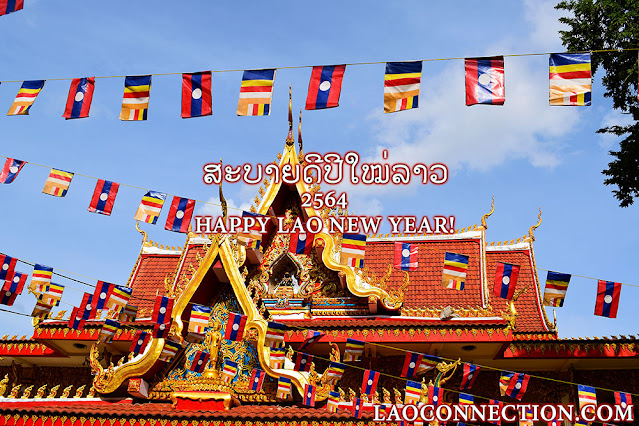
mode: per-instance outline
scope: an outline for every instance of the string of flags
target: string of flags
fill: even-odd
[[[572,53],[549,53],[549,106],[590,106],[592,82],[591,63],[591,53],[610,52],[621,52],[617,50],[595,50],[590,52]],[[524,54],[487,57],[464,58],[466,105],[505,105],[505,75],[504,56],[531,56],[540,54]],[[375,62],[385,64],[384,85],[384,112],[389,113],[419,108],[422,67],[424,60],[393,62]],[[237,116],[266,116],[270,114],[277,67],[268,69],[244,70],[240,85]],[[291,68],[312,68],[305,105],[306,110],[318,110],[338,107],[346,66],[370,64],[365,62],[352,64],[286,67]],[[231,72],[231,70],[182,73],[181,118],[192,118],[212,115],[212,72]],[[147,121],[153,75],[125,76],[123,98],[119,118],[123,121]],[[106,77],[85,77],[72,79],[63,115],[65,119],[88,118],[97,78],[114,78]],[[30,109],[45,85],[46,80],[28,80],[23,82],[7,115],[28,115]],[[436,60],[450,60],[458,58],[442,58]],[[180,73],[166,73],[162,75],[174,75]],[[630,51],[639,49],[624,49]]]

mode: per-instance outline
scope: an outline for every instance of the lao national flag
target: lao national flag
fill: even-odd
[[[170,208],[165,227],[166,230],[184,233],[188,232],[188,230],[194,210],[195,201],[190,199],[174,196]]]
[[[290,235],[289,252],[297,254],[303,254],[310,255],[311,251],[312,251],[315,234],[297,232]]]
[[[265,377],[265,373],[264,371],[260,369],[254,368],[252,372],[251,379],[250,377],[249,389],[256,392],[260,392],[262,388]]]
[[[3,167],[0,171],[0,183],[8,184],[12,183],[17,176],[21,169],[26,163],[25,161],[18,160],[10,158],[7,158]]]
[[[307,406],[313,407],[315,406],[315,402],[316,386],[308,384],[306,384],[304,388],[304,393],[303,404]]]
[[[467,390],[471,388],[473,384],[476,379],[480,369],[480,367],[469,363],[465,363],[463,369],[463,376],[460,388],[463,390]]]
[[[119,187],[118,183],[107,181],[101,179],[97,181],[88,211],[91,212],[107,215],[111,215],[112,210]]]
[[[363,412],[362,408],[362,403],[360,398],[354,398],[353,401],[353,416],[358,419],[362,417]]]
[[[156,338],[168,338],[170,330],[170,324],[166,323],[167,324],[154,324],[153,333],[153,337]]]
[[[0,296],[1,296],[0,304],[4,304],[10,306],[12,306],[17,296],[21,294],[25,283],[26,283],[27,275],[19,272],[14,272],[12,277],[6,280],[2,288]]]
[[[18,11],[23,9],[24,0],[0,0],[0,15],[3,15]]]
[[[443,396],[443,389],[437,386],[431,385],[430,385],[428,389],[428,403],[436,407],[442,402]]]
[[[331,66],[314,66],[309,84],[309,89],[306,102],[306,110],[323,109],[337,107],[338,105],[343,77],[345,70],[345,65],[335,65]]]
[[[310,371],[313,356],[302,352],[297,352],[295,362],[295,367],[294,367],[296,371],[306,372]]]
[[[95,291],[93,295],[93,309],[98,310],[103,310],[107,304],[111,296],[112,292],[114,288],[114,284],[102,281],[98,281]]]
[[[402,371],[401,377],[412,378],[416,373],[418,368],[421,363],[423,356],[423,354],[407,351]]]
[[[135,335],[130,348],[130,352],[131,352],[137,355],[143,352],[151,339],[151,335],[147,332],[138,330]]]
[[[73,79],[70,88],[65,110],[63,117],[67,119],[84,118],[88,117],[91,105],[95,81],[95,77],[88,77]]]
[[[521,400],[525,394],[530,377],[523,373],[515,373],[502,371],[501,374],[499,383],[501,395],[505,395]]]
[[[509,300],[512,298],[515,290],[517,279],[519,274],[520,266],[501,262],[497,262],[494,286],[494,295]]]
[[[171,316],[174,300],[166,296],[162,296],[158,295],[156,298],[152,319],[154,323],[159,324],[166,324],[171,322]]]
[[[632,398],[630,394],[629,393],[619,392],[615,391],[614,394],[615,400],[615,404],[621,406],[624,410],[627,406],[632,405]]]
[[[247,319],[245,315],[234,313],[229,313],[229,317],[225,331],[224,338],[231,341],[241,341],[243,337],[244,330]]]
[[[4,281],[9,277],[13,276],[15,268],[17,261],[17,259],[4,254],[0,254],[0,281]]]
[[[395,242],[394,247],[394,254],[395,252],[394,261],[394,267],[401,270],[408,271],[413,271],[417,270],[418,266],[418,246],[411,244],[399,242]]]
[[[369,370],[365,370],[362,383],[361,394],[365,394],[369,396],[373,395],[376,390],[380,374],[380,373],[375,371]]]
[[[75,306],[72,311],[71,315],[69,319],[68,327],[72,329],[79,330],[83,329],[85,321],[78,313],[79,309]]]
[[[621,283],[599,280],[595,310],[595,315],[608,317],[611,318],[616,318],[620,297]]]
[[[327,334],[320,332],[312,330],[307,330],[307,336],[306,338],[298,350],[300,351],[307,350],[309,349],[323,337]]]
[[[190,365],[189,370],[198,373],[202,373],[204,370],[210,358],[210,354],[202,351],[197,351]]]
[[[182,75],[182,118],[188,118],[204,116],[212,114],[211,75],[210,71],[195,73],[186,73]]]
[[[471,58],[465,59],[465,75],[466,97],[466,105],[484,104],[503,105],[505,100],[504,73],[504,64],[503,55],[498,57],[478,58]]]

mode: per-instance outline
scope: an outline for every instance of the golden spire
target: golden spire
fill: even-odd
[[[481,221],[482,226],[484,229],[485,231],[487,228],[486,219],[494,213],[494,194],[492,197],[491,208],[490,212],[487,213],[482,216]]]
[[[224,197],[222,187],[222,180],[220,180],[219,187],[219,198],[221,206],[223,219],[226,221],[228,211],[227,204],[227,203]],[[220,160],[220,165],[222,168],[222,157]]]
[[[288,134],[286,140],[286,144],[287,146],[291,146],[294,144],[293,129],[292,106],[292,100],[291,85],[289,85],[289,110],[288,114],[289,128]]]
[[[534,232],[541,224],[542,222],[541,216],[542,212],[541,208],[539,208],[538,220],[536,224],[530,227],[528,233],[528,239],[532,240],[530,241],[535,241]]]
[[[298,136],[299,152],[301,156],[303,152],[303,146],[301,129],[302,121],[302,109],[300,109],[299,121],[298,130]]]

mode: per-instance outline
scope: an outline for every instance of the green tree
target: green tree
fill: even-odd
[[[623,208],[633,204],[635,198],[639,196],[639,103],[637,97],[637,71],[639,40],[639,0],[567,0],[558,2],[556,9],[567,11],[569,16],[560,18],[560,22],[568,25],[570,30],[560,32],[563,44],[569,51],[589,51],[605,49],[616,49],[620,51],[592,54],[593,74],[600,67],[606,70],[602,80],[605,89],[604,96],[612,99],[614,108],[632,117],[633,124],[623,126],[616,125],[599,129],[597,133],[609,133],[624,138],[620,143],[619,151],[609,151],[614,159],[602,173],[607,177],[604,181],[604,185],[617,185],[613,192]]]

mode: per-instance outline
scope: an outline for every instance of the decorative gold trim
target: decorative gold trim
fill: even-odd
[[[238,401],[233,398],[229,393],[219,392],[190,392],[187,391],[183,392],[172,392],[170,397],[174,408],[176,407],[178,398],[181,398],[193,400],[200,401],[200,402],[209,400],[218,401],[222,401],[224,406],[225,410],[227,410],[234,406],[240,405]]]

